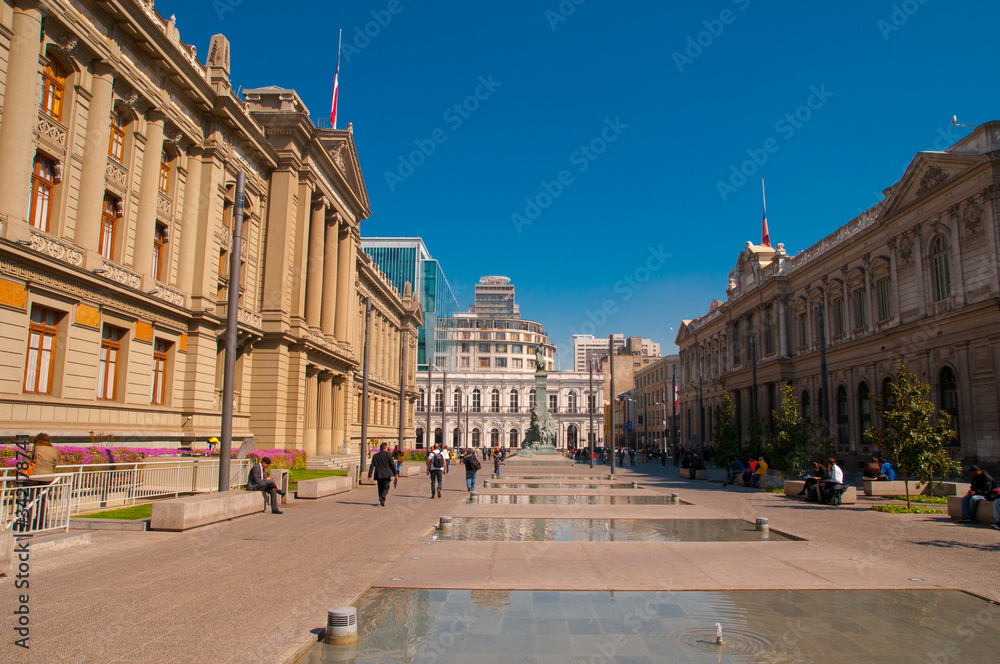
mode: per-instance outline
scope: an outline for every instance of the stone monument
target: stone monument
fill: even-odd
[[[549,415],[547,408],[547,371],[543,350],[539,346],[535,353],[536,362],[535,383],[536,400],[531,412],[530,425],[518,456],[525,457],[532,457],[538,454],[556,454],[555,442],[555,423]]]

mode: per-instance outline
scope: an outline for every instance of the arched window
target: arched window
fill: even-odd
[[[481,400],[481,391],[479,388],[475,388],[472,393],[472,406],[471,408],[472,412],[481,412],[482,405]]]
[[[951,296],[951,288],[949,255],[950,249],[947,239],[943,235],[939,235],[933,239],[931,247],[932,289],[933,301],[943,300]]]
[[[490,412],[495,413],[500,412],[500,393],[499,389],[495,388],[491,391],[490,408]]]
[[[453,429],[452,436],[452,447],[456,449],[461,446],[460,437],[460,431],[457,427]]]
[[[425,392],[423,388],[419,388],[419,391],[416,404],[416,412],[423,412],[425,409]]]
[[[490,445],[497,448],[500,444],[500,430],[496,428],[493,428],[490,433]]]
[[[509,398],[509,406],[510,412],[518,412],[519,408],[519,391],[516,389],[512,389]]]
[[[576,425],[571,424],[567,429],[567,447],[570,449],[576,449],[578,445],[578,429]]]
[[[940,408],[941,411],[948,412],[951,417],[951,428],[956,432],[956,436],[949,442],[949,445],[959,445],[959,418],[957,377],[954,371],[949,367],[944,367],[939,374]]]
[[[837,391],[836,395],[837,409],[837,420],[838,444],[846,447],[849,443],[848,414],[848,398],[845,386],[840,386]]]
[[[416,430],[416,448],[421,450],[424,446],[424,432],[423,428],[418,427]]]
[[[860,431],[859,441],[863,444],[865,441],[864,434],[870,428],[872,423],[871,412],[871,402],[869,388],[867,382],[862,381],[858,387],[858,404],[859,408],[858,413],[859,433]]]
[[[444,440],[443,439],[443,430],[439,427],[434,430],[434,443],[439,445],[443,445]]]
[[[800,400],[802,419],[807,423],[811,421],[811,413],[810,396],[808,390],[803,390],[801,394]]]
[[[99,248],[101,256],[109,260],[114,260],[119,200],[106,192],[105,194],[102,206],[102,219]]]
[[[66,73],[57,62],[52,61],[43,69],[43,82],[40,103],[41,111],[56,120],[61,120],[66,81]]]
[[[33,165],[30,216],[30,226],[44,232],[49,232],[49,225],[51,213],[52,197],[55,181],[56,163],[40,154],[36,154]]]
[[[578,399],[576,391],[571,391],[568,396],[568,413],[576,413],[578,406],[577,401]]]
[[[455,388],[453,394],[453,408],[456,412],[461,410],[462,404],[462,390],[459,388]]]
[[[509,447],[514,448],[519,447],[519,434],[517,429],[512,428],[509,432]]]
[[[167,226],[163,224],[157,223],[154,234],[154,243],[152,261],[152,278],[156,281],[166,282],[168,280],[169,272],[167,268],[168,250],[167,242],[168,240],[168,233]]]
[[[472,429],[472,446],[475,448],[479,448],[481,445],[481,431],[477,428]]]
[[[433,408],[434,412],[442,412],[444,407],[444,393],[442,388],[436,388],[434,396],[434,403]]]

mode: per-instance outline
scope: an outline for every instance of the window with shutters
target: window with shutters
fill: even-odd
[[[31,200],[29,214],[29,222],[32,227],[44,232],[49,232],[53,191],[55,184],[55,162],[40,154],[36,154],[33,166]]]
[[[51,394],[54,365],[54,356],[59,322],[64,314],[44,307],[33,306],[31,312],[24,382],[24,393]]]

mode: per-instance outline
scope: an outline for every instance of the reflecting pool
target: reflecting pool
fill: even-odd
[[[710,542],[791,541],[795,539],[772,530],[767,534],[756,531],[754,524],[736,519],[626,519],[480,518],[454,518],[452,531],[435,531],[431,539],[466,541],[544,541],[567,542]]]

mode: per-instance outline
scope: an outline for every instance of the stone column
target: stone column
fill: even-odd
[[[33,166],[33,130],[39,113],[38,96],[40,91],[39,52],[41,17],[38,0],[15,0],[12,23],[13,32],[6,70],[5,95],[5,106],[3,110],[3,121],[0,125],[0,213],[7,217],[6,236],[9,240],[26,239],[31,236],[26,217],[29,200],[31,175]]]
[[[791,349],[793,345],[789,342],[789,336],[787,328],[787,312],[786,299],[784,295],[778,295],[778,333],[779,337],[778,350],[779,357],[789,357],[791,353]]]
[[[154,288],[155,284],[152,279],[152,258],[156,219],[160,161],[163,148],[164,132],[164,117],[159,111],[151,110],[147,115],[146,138],[141,171],[133,261],[133,266],[143,277],[143,290]]]
[[[308,262],[306,281],[306,300],[305,315],[307,327],[319,329],[321,321],[321,310],[324,294],[322,276],[324,272],[324,240],[325,206],[320,203],[313,205],[311,210],[309,235]]]
[[[80,195],[76,222],[75,243],[86,251],[86,269],[96,269],[104,261],[99,252],[103,203],[105,190],[105,180],[110,138],[110,116],[113,98],[113,69],[110,64],[95,60],[91,67],[93,72],[91,90],[92,96],[87,121],[85,147],[80,176]]]
[[[192,290],[196,256],[203,252],[197,252],[197,244],[202,235],[199,231],[199,215],[201,204],[202,150],[197,145],[188,149],[187,160],[187,173],[184,190],[184,199],[178,261],[178,287],[184,294],[190,294]]]
[[[354,340],[350,336],[351,328],[350,323],[353,313],[354,299],[351,295],[354,285],[354,276],[356,268],[354,258],[354,238],[349,224],[345,221],[342,226],[339,244],[337,291],[337,304],[335,320],[335,336],[338,341],[350,343]]]
[[[333,446],[336,451],[341,454],[348,453],[344,443],[347,431],[346,426],[348,419],[347,409],[348,403],[346,398],[347,394],[347,381],[345,377],[341,376],[335,381],[333,399]]]
[[[338,273],[338,239],[340,214],[334,214],[326,221],[323,259],[322,286],[323,293],[321,319],[320,325],[323,334],[328,337],[334,338],[336,306],[338,299],[337,295]]]
[[[318,416],[316,436],[316,454],[322,456],[332,454],[332,421],[333,385],[332,376],[328,373],[324,373],[319,378],[316,405]]]
[[[303,448],[306,453],[311,456],[316,455],[317,451],[317,416],[318,382],[319,375],[316,371],[311,372],[307,368],[304,419],[304,429]]]

